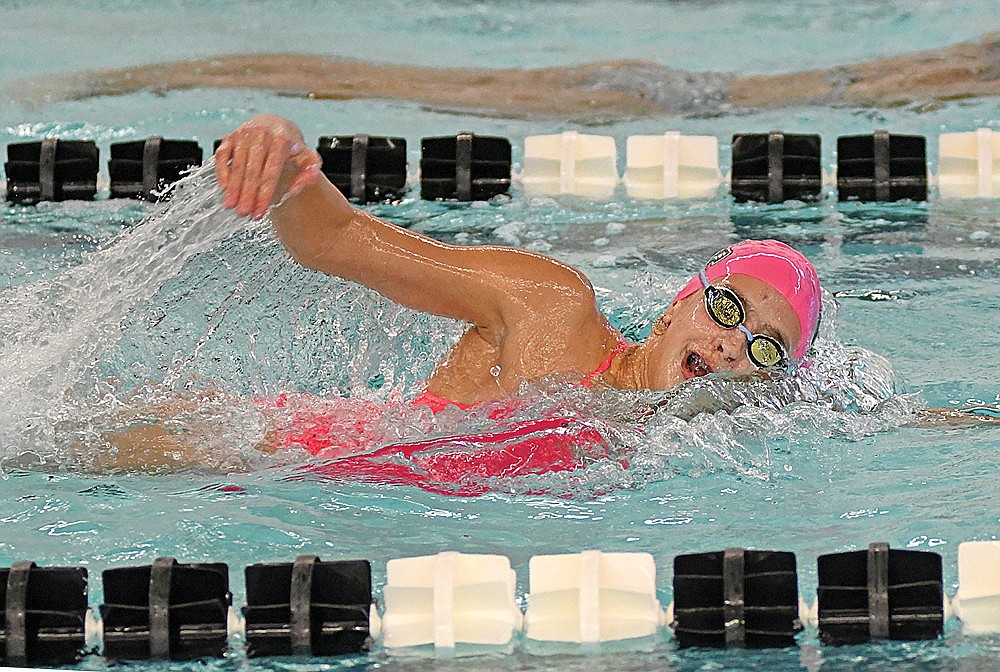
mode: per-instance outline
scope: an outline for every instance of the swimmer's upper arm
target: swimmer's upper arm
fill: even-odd
[[[334,186],[324,178],[271,211],[276,232],[292,256],[304,266],[363,284],[396,302],[415,309],[471,322],[483,329],[500,328],[507,321],[528,315],[543,315],[550,306],[594,304],[594,292],[588,280],[580,272],[549,257],[509,247],[449,245],[383,221],[350,205]]]

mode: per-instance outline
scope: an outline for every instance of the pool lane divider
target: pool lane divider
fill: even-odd
[[[99,150],[93,141],[46,138],[40,141],[11,144],[7,146],[7,161],[3,164],[6,177],[6,200],[20,204],[31,204],[43,201],[92,200],[97,192],[97,177],[99,169]]]
[[[322,162],[321,171],[350,200],[357,203],[396,202],[405,195],[407,178],[407,144],[405,138],[372,136],[365,134],[337,136],[321,136],[316,147]]]
[[[431,646],[434,650],[454,650],[457,643],[476,646],[501,647],[509,645],[515,631],[521,630],[523,619],[515,601],[516,577],[507,558],[499,555],[470,555],[449,551],[430,556],[388,560],[386,570],[387,582],[383,589],[384,611],[380,623],[372,625],[372,634],[386,649],[400,650]]]
[[[109,569],[102,572],[105,601],[99,608],[103,651],[106,658],[126,660],[147,659],[185,659],[222,656],[228,648],[228,614],[232,601],[229,585],[229,567],[222,563],[179,564],[172,558],[157,558],[152,565]]]
[[[293,562],[255,564],[245,568],[247,605],[234,611],[225,563],[182,564],[171,558],[157,558],[151,565],[103,570],[104,604],[89,610],[87,569],[80,567],[39,567],[27,560],[0,570],[0,665],[69,665],[88,653],[99,653],[109,660],[186,660],[220,657],[233,648],[245,646],[248,657],[360,655],[376,644],[389,653],[450,655],[513,650],[521,639],[528,653],[586,652],[610,641],[649,651],[664,628],[671,629],[680,647],[760,648],[792,646],[804,626],[816,627],[823,645],[940,638],[953,607],[943,594],[941,556],[934,552],[890,549],[886,543],[874,543],[866,550],[819,556],[817,602],[811,606],[799,597],[794,553],[733,548],[715,552],[678,555],[674,560],[673,601],[665,610],[656,599],[655,561],[650,554],[586,552],[532,557],[527,608],[523,616],[515,596],[516,576],[505,556],[450,553],[388,561],[382,615],[373,601],[370,562],[363,560],[322,561],[318,556],[302,555]],[[953,606],[967,634],[1000,632],[1000,541],[966,542],[959,546],[959,590]]]
[[[246,642],[249,656],[296,655],[331,656],[364,650],[370,635],[370,624],[377,619],[372,600],[371,571],[369,561],[362,560],[322,561],[318,556],[304,555],[289,563],[260,563],[246,567],[244,574],[248,600],[240,616],[229,619],[231,636],[238,631]]]
[[[803,629],[797,583],[796,561],[794,553],[731,548],[719,552],[679,555],[674,560],[673,594],[674,598],[672,628],[679,645],[721,648],[759,648],[792,646],[796,634]]]
[[[838,136],[836,174],[829,176],[822,171],[821,136],[774,131],[766,133],[737,133],[731,138],[732,166],[727,179],[719,168],[718,140],[713,136],[687,136],[674,131],[658,135],[637,135],[626,138],[626,171],[619,177],[615,138],[574,132],[524,137],[522,172],[513,173],[511,143],[507,138],[469,134],[422,138],[418,177],[421,199],[464,202],[481,201],[508,194],[515,179],[529,196],[570,194],[594,200],[610,200],[621,183],[629,197],[640,199],[707,198],[718,197],[725,181],[735,202],[781,203],[789,200],[809,202],[824,198],[824,185],[832,185],[840,201],[879,202],[926,201],[932,177],[926,160],[926,137],[877,131],[867,135]],[[46,139],[7,145],[5,200],[24,205],[53,201],[94,199],[98,190],[99,150],[92,140]],[[397,202],[406,194],[408,178],[405,138],[360,135],[320,136],[317,147],[322,163],[321,170],[346,197],[359,204]],[[155,137],[110,145],[109,196],[156,200],[191,167],[202,165],[202,150],[196,141]],[[937,185],[940,198],[1000,198],[1000,131],[982,127],[973,132],[940,134]]]
[[[701,136],[683,135],[676,131],[669,131],[661,135],[637,135],[628,137],[626,143],[626,166],[622,181],[629,197],[655,200],[682,199],[705,199],[717,196],[723,179],[718,160],[718,139],[714,136]]]
[[[584,648],[603,642],[625,640],[642,641],[653,637],[659,629],[667,624],[665,613],[656,597],[656,572],[653,557],[645,553],[603,553],[593,549],[576,554],[544,555],[532,557],[529,563],[530,580],[528,606],[525,613],[524,634],[528,641],[541,643],[556,642],[580,644]]]
[[[780,203],[788,200],[807,201],[818,201],[822,195],[823,177],[821,162],[821,140],[818,134],[793,134],[774,131],[766,134],[735,134],[732,139],[732,170],[730,178],[730,191],[736,202],[751,202]]]
[[[941,195],[958,198],[1000,198],[1000,132],[987,128],[980,128],[973,132],[942,134],[939,139],[939,164],[938,185]]]
[[[849,644],[869,641],[934,639],[942,633],[945,603],[941,580],[941,556],[935,553],[891,549],[885,543],[872,543],[867,550],[820,556],[818,560],[818,599],[820,640],[826,643]]]
[[[17,665],[34,664],[58,664],[76,659],[79,651],[86,646],[85,616],[88,608],[87,595],[87,569],[80,567],[39,567],[32,561],[20,561],[7,568],[0,568],[0,604],[3,608],[0,620],[0,663]]]
[[[491,136],[479,136],[465,131],[454,136],[422,138],[419,178],[422,198],[426,200],[485,201],[499,195],[509,193],[512,175],[512,150],[510,141],[506,138]]]
[[[968,635],[1000,632],[1000,542],[986,542],[962,543],[958,550],[958,564],[959,584],[958,591],[952,603],[952,608],[963,624],[963,631]]]
[[[188,140],[169,140],[156,135],[143,140],[130,142],[115,143],[110,146],[111,157],[108,163],[110,198],[132,198],[155,202],[163,189],[179,180],[184,172],[193,166],[201,166],[204,154],[197,142]]]

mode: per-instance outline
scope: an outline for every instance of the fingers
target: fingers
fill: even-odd
[[[223,193],[223,206],[234,210],[241,216],[251,215],[258,219],[265,215],[273,199],[287,163],[294,165],[297,172],[292,184],[294,192],[299,190],[318,174],[319,156],[302,145],[300,132],[292,123],[280,118],[264,115],[250,120],[225,138],[216,152],[216,176]]]
[[[223,207],[233,208],[237,205],[243,184],[243,177],[245,172],[247,149],[245,142],[238,137],[230,137],[233,143],[227,182],[224,191]]]
[[[221,189],[226,191],[232,157],[232,144],[228,136],[220,144],[215,153],[215,168],[217,180]]]
[[[254,210],[257,200],[257,194],[263,189],[269,188],[273,191],[274,185],[267,185],[262,183],[262,172],[272,144],[276,144],[271,137],[266,136],[258,139],[247,147],[244,168],[242,172],[242,183],[235,207],[237,213],[241,216],[246,216]]]
[[[259,185],[254,197],[253,210],[252,214],[255,219],[260,219],[265,215],[271,204],[277,184],[280,178],[291,143],[287,139],[281,138],[272,143],[271,151],[267,155],[260,172]]]

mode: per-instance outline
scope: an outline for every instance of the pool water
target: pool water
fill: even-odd
[[[809,255],[830,295],[813,369],[766,387],[705,380],[675,391],[653,419],[634,420],[655,395],[591,394],[558,386],[524,390],[528,412],[567,408],[599,425],[630,465],[604,459],[571,480],[554,475],[493,484],[488,495],[461,499],[407,487],[355,482],[287,479],[308,456],[260,457],[251,449],[264,427],[246,399],[293,389],[331,399],[368,399],[387,409],[386,419],[363,438],[373,444],[432,434],[462,434],[488,425],[483,416],[452,413],[432,421],[405,405],[462,326],[395,307],[367,290],[302,270],[290,262],[267,228],[221,213],[209,177],[202,174],[164,206],[105,200],[0,209],[0,567],[24,558],[48,565],[85,564],[90,570],[149,563],[159,555],[230,564],[235,605],[243,604],[242,567],[253,562],[287,561],[302,553],[372,560],[375,589],[385,583],[385,560],[448,550],[508,555],[525,596],[531,555],[587,550],[650,552],[657,561],[659,599],[668,604],[674,555],[740,546],[796,551],[801,595],[815,599],[816,555],[886,543],[943,554],[946,594],[955,594],[957,544],[1000,534],[997,428],[909,426],[917,408],[1000,404],[996,370],[1000,324],[1000,210],[995,200],[946,201],[933,194],[927,203],[738,205],[727,197],[663,203],[629,199],[621,189],[610,201],[526,196],[516,184],[510,197],[476,204],[423,203],[415,190],[400,204],[371,206],[376,215],[449,242],[517,244],[570,262],[591,277],[605,313],[632,338],[641,338],[670,298],[714,251],[744,237],[777,237]],[[991,2],[625,2],[379,2],[367,4],[302,2],[26,3],[0,0],[0,90],[28,77],[224,53],[295,51],[434,66],[542,66],[639,57],[682,69],[767,73],[823,67],[975,38],[990,27]],[[997,98],[881,110],[809,107],[696,117],[661,116],[577,125],[566,119],[509,119],[440,112],[403,102],[298,100],[265,92],[199,90],[137,94],[31,105],[0,101],[0,145],[50,136],[96,140],[105,159],[109,143],[155,135],[197,139],[205,149],[253,113],[272,112],[295,119],[307,137],[360,132],[407,137],[414,172],[422,137],[466,131],[510,138],[519,165],[525,136],[573,129],[615,136],[622,158],[626,136],[674,131],[718,136],[726,169],[732,133],[773,130],[822,134],[824,168],[833,171],[835,137],[881,129],[927,136],[931,170],[936,168],[937,134],[1000,125]],[[796,648],[770,652],[682,651],[664,634],[652,652],[488,656],[469,661],[402,658],[383,652],[312,665],[316,668],[559,670],[989,670],[1000,660],[1000,639],[963,636],[953,619],[941,641],[824,648],[807,629]],[[205,395],[203,406],[177,419],[175,429],[202,438],[203,464],[179,473],[107,474],[86,448],[125,411],[176,393]],[[206,666],[221,669],[304,669],[300,663],[233,656]],[[96,580],[90,603],[102,601]],[[104,668],[92,657],[81,668]]]

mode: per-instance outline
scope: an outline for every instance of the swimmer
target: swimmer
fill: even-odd
[[[290,120],[263,114],[246,122],[223,140],[216,153],[216,171],[225,207],[258,219],[269,213],[275,232],[292,257],[303,266],[365,285],[403,306],[464,321],[470,325],[430,376],[424,389],[411,401],[437,412],[450,405],[466,408],[514,394],[522,384],[556,374],[583,386],[600,385],[626,390],[668,390],[689,379],[712,374],[762,375],[791,370],[804,359],[817,334],[822,304],[820,283],[813,265],[799,252],[775,240],[746,240],[719,251],[678,293],[642,343],[628,343],[599,310],[591,282],[578,270],[548,256],[512,247],[449,245],[389,223],[353,206],[320,171],[321,157],[306,145],[301,131]],[[927,409],[920,418],[952,425],[968,420],[966,413],[952,409]]]
[[[222,141],[216,153],[216,169],[225,207],[259,219],[270,213],[275,233],[293,258],[305,267],[362,284],[409,308],[462,320],[470,325],[428,380],[424,392],[414,401],[438,410],[452,403],[464,408],[514,394],[521,384],[556,374],[583,385],[599,384],[621,389],[667,390],[686,380],[715,373],[749,374],[791,368],[806,354],[816,334],[821,308],[820,284],[813,266],[803,255],[778,241],[744,241],[718,253],[682,290],[642,343],[627,343],[599,310],[590,281],[578,270],[547,256],[505,246],[452,246],[393,225],[355,207],[321,174],[319,154],[307,147],[300,129],[287,119],[263,114],[245,123]]]
[[[334,100],[361,99],[406,100],[437,110],[513,118],[556,118],[580,123],[669,114],[701,115],[801,105],[841,105],[885,108],[1000,95],[1000,38],[995,33],[950,46],[824,69],[768,75],[680,71],[653,62],[626,60],[534,69],[486,69],[440,68],[375,63],[303,54],[220,55],[212,58],[49,76],[13,83],[5,93],[10,100],[30,105],[146,91],[163,92],[196,88],[228,88],[269,90],[285,95]]]
[[[305,267],[365,285],[403,306],[464,321],[469,326],[410,403],[437,413],[451,406],[464,409],[514,395],[521,385],[552,376],[583,386],[599,385],[624,390],[668,390],[689,379],[710,375],[765,376],[795,368],[809,351],[819,326],[822,297],[816,270],[803,255],[779,241],[742,241],[720,251],[683,287],[642,343],[628,343],[598,309],[593,286],[580,271],[548,256],[512,247],[450,245],[396,226],[352,205],[322,173],[319,154],[306,146],[302,133],[290,120],[261,114],[229,134],[217,148],[215,168],[225,207],[259,219],[269,214],[275,233],[292,258]],[[467,445],[483,445],[482,454],[459,453],[452,462],[446,453],[433,472],[467,474],[470,460],[505,474],[576,469],[581,465],[579,438],[607,454],[603,439],[587,426],[546,436],[543,425],[559,418],[545,418],[500,433],[513,443],[496,452],[493,434],[455,437]],[[397,458],[419,448],[421,442],[383,446],[372,452],[355,455],[336,443],[340,418],[293,410],[289,428],[271,428],[258,449],[267,453],[296,445],[321,458],[338,459],[338,473],[367,473],[389,478],[389,482],[427,485],[428,473],[407,471]],[[166,422],[197,401],[189,399],[141,410],[134,422],[124,417],[119,427],[102,435],[111,450],[93,464],[104,470],[154,470],[185,468],[199,464],[199,449],[167,429]],[[928,409],[917,413],[915,425],[961,427],[999,419],[952,409]],[[285,408],[285,397],[253,400],[262,413]],[[380,414],[359,400],[361,416]],[[391,475],[376,461],[389,458]]]
[[[716,253],[679,293],[642,343],[628,343],[599,310],[591,282],[578,270],[548,256],[512,247],[449,245],[391,224],[353,206],[320,171],[321,157],[306,145],[301,131],[290,120],[262,114],[248,121],[223,139],[216,153],[216,172],[225,207],[259,219],[269,214],[275,233],[292,258],[305,267],[365,285],[402,306],[463,321],[469,325],[411,402],[437,413],[452,405],[464,409],[514,395],[523,384],[554,376],[573,384],[632,390],[668,390],[689,379],[712,374],[753,375],[788,370],[802,360],[813,342],[820,318],[821,294],[816,271],[803,255],[779,241],[743,241]],[[607,455],[607,444],[593,428],[575,426],[566,432],[559,417],[539,419],[508,430],[501,446],[492,434],[461,437],[464,444],[485,447],[473,458],[479,468],[505,475],[582,467],[581,453]],[[96,463],[103,469],[183,468],[198,463],[198,449],[166,429],[167,421],[198,400],[138,410],[140,417],[102,435],[112,449]],[[358,448],[338,445],[336,425],[344,419],[294,411],[290,427],[271,430],[258,449],[270,452],[295,445],[323,458],[350,459]],[[413,449],[415,444],[390,445],[338,465],[353,472],[387,475],[372,459]],[[435,473],[467,473],[471,455],[464,453],[435,466]],[[391,481],[426,485],[427,474],[400,473],[401,465],[393,463]],[[253,401],[265,415],[285,407],[285,396]],[[360,408],[360,415],[378,415],[377,409]]]
[[[514,395],[521,385],[552,376],[583,386],[598,385],[627,390],[668,390],[689,379],[712,374],[765,375],[796,366],[810,348],[819,324],[822,294],[815,269],[803,255],[779,241],[744,241],[718,252],[679,293],[642,343],[628,343],[599,310],[591,282],[578,270],[548,256],[512,247],[449,245],[391,224],[353,206],[320,171],[321,160],[293,122],[270,114],[252,118],[222,140],[216,153],[216,172],[225,207],[258,219],[269,214],[275,233],[292,258],[305,267],[365,285],[402,306],[463,321],[470,326],[442,360],[411,403],[437,413],[452,405],[465,409]],[[199,399],[184,399],[155,408],[144,407],[102,436],[110,449],[93,463],[99,468],[118,470],[183,468],[198,464],[199,449],[166,429],[169,420],[198,406]],[[574,436],[606,452],[606,445],[593,429],[581,428],[571,436],[557,431],[555,440],[537,439],[536,423],[513,430],[522,439],[504,449],[498,473],[511,473],[517,468],[536,468],[532,458],[547,453],[549,471],[579,467]],[[345,456],[335,442],[337,420],[311,414],[294,420],[282,434],[273,427],[258,449],[270,452],[295,445],[323,458]],[[284,406],[284,395],[254,401],[265,415]],[[491,443],[487,436],[465,437],[467,444]],[[352,468],[369,469],[369,464],[351,463]]]

